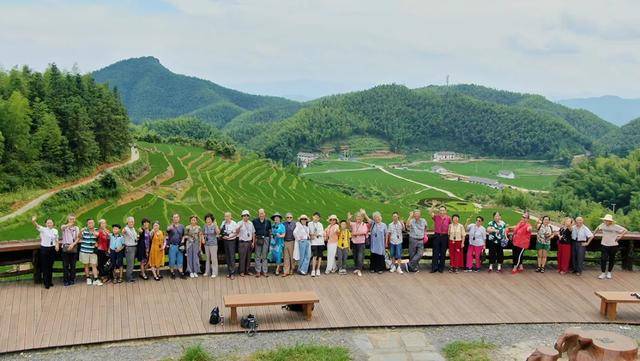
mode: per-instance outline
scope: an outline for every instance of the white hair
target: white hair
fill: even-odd
[[[127,216],[127,222],[135,222],[135,220],[133,216],[129,216],[128,218]]]
[[[375,211],[374,213],[373,211],[372,218],[378,217],[376,216],[382,217],[381,213],[379,211]]]

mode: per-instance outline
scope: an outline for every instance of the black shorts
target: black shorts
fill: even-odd
[[[311,248],[313,257],[321,257],[323,256],[324,246],[318,245],[312,245]]]

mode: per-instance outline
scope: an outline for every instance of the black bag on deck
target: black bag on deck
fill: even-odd
[[[220,323],[220,316],[219,309],[217,306],[212,309],[209,320],[209,323],[213,325],[218,325],[216,324]]]
[[[295,312],[303,312],[304,310],[304,305],[302,304],[288,304],[281,307],[284,309]],[[311,310],[314,310],[314,304],[311,304]]]
[[[249,316],[243,317],[241,318],[240,325],[241,327],[255,332],[255,330],[258,326],[258,324],[257,320],[255,316],[251,314],[247,315]]]

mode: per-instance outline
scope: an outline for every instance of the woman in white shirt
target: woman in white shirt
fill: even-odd
[[[52,219],[46,219],[46,228],[37,223],[37,219],[34,215],[32,218],[32,223],[36,228],[40,234],[40,271],[42,275],[43,283],[45,288],[48,289],[53,286],[52,279],[53,264],[54,262],[56,253],[58,249],[58,230],[54,228],[54,224]]]
[[[308,217],[305,215],[301,215],[298,221],[294,230],[294,237],[298,244],[300,261],[299,263],[298,272],[302,275],[306,275],[308,270],[310,258],[311,249],[310,242],[310,234],[308,224]]]

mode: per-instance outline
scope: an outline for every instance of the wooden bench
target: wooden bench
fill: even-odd
[[[628,292],[613,291],[598,291],[594,293],[601,298],[600,314],[604,316],[609,320],[616,320],[617,314],[617,303],[640,303],[640,299],[631,294],[635,292],[627,291]]]
[[[319,303],[319,299],[315,291],[298,291],[296,292],[282,292],[274,293],[252,294],[246,294],[224,295],[223,300],[225,307],[231,308],[230,321],[232,324],[237,323],[237,307],[243,307],[276,305],[303,304],[303,313],[306,320],[310,320],[312,315],[313,305]]]

